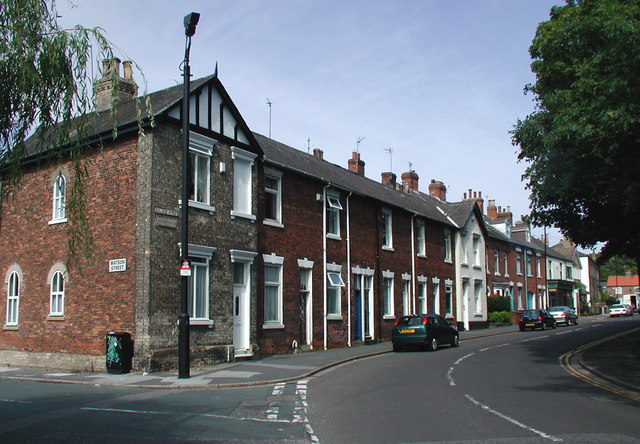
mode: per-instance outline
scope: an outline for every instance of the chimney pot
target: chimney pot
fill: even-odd
[[[442,201],[446,203],[446,188],[443,182],[432,179],[429,185],[429,195]]]
[[[419,178],[418,174],[414,171],[409,171],[402,174],[401,178],[403,185],[406,190],[406,192],[410,192],[411,190],[418,191]]]
[[[365,162],[360,159],[360,153],[354,151],[352,154],[352,158],[348,160],[348,169],[352,172],[364,177],[365,173]]]
[[[322,150],[318,148],[314,148],[313,153],[314,156],[320,159],[323,159],[323,150]]]

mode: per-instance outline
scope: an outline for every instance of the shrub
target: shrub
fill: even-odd
[[[488,299],[488,313],[505,311],[509,312],[511,310],[510,299],[504,296],[489,296]]]
[[[501,324],[510,323],[511,321],[511,313],[508,311],[495,311],[497,312],[492,312],[488,314],[488,319],[491,324]]]

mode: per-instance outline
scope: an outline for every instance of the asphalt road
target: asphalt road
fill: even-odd
[[[442,349],[434,353],[417,350],[386,355],[335,368],[311,380],[309,386],[309,420],[320,443],[396,443],[411,442],[520,443],[557,442],[580,443],[640,443],[640,404],[636,401],[602,390],[570,375],[560,364],[559,356],[583,345],[613,334],[625,328],[621,322],[600,322],[536,332],[527,331],[463,342],[459,348]]]
[[[582,322],[578,325],[539,332],[512,332],[495,336],[463,340],[459,348],[443,348],[435,353],[413,350],[361,359],[326,370],[311,377],[280,384],[231,389],[156,389],[106,386],[98,384],[59,384],[29,380],[0,380],[0,443],[205,443],[307,442],[350,443],[461,442],[466,443],[640,443],[639,397],[629,397],[594,386],[568,372],[563,366],[572,364],[558,358],[582,346],[638,325],[632,320],[599,318]]]

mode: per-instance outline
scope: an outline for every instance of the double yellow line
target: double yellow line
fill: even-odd
[[[564,370],[576,377],[588,383],[605,390],[640,402],[640,396],[628,392],[624,390],[594,379],[577,370],[571,363],[571,360],[575,355],[600,344],[614,339],[623,336],[639,331],[640,327],[634,329],[616,334],[594,342],[585,345],[575,350],[566,353],[559,357],[560,363]]]

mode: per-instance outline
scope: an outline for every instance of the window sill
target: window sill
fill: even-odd
[[[473,265],[472,268],[476,270],[480,270],[483,268],[479,265]]]
[[[278,228],[284,228],[284,224],[281,223],[275,220],[269,219],[265,219],[264,221],[263,219],[263,224],[266,225]]]
[[[469,268],[469,264],[465,263],[461,263],[461,267],[468,268]]]
[[[65,321],[65,315],[55,315],[49,314],[46,320],[48,321],[55,322]]]
[[[215,211],[215,207],[211,206],[212,205],[201,203],[202,202],[191,201],[190,199],[188,207],[206,211],[208,211],[212,215]]]
[[[479,313],[477,312],[472,315],[476,318],[481,318],[485,316],[481,313]]]
[[[264,323],[262,326],[263,329],[268,330],[279,329],[283,329],[285,328],[284,324],[275,322],[271,323]]]
[[[339,320],[339,321],[343,320],[343,317],[341,315],[335,314],[328,314],[327,316],[327,320]]]
[[[420,253],[419,254],[418,252],[417,257],[423,258],[427,258],[426,254]]]
[[[495,274],[494,272],[494,276],[501,276],[501,274],[496,272]]]
[[[54,225],[58,224],[67,223],[67,218],[63,218],[65,219],[58,219],[52,220],[48,222],[48,225]]]
[[[18,331],[19,329],[18,325],[4,325],[3,330],[6,331]]]
[[[384,245],[382,246],[382,250],[393,252],[394,250],[394,248],[390,246]]]
[[[256,216],[251,214],[246,213],[233,210],[230,211],[232,218],[236,218],[237,217],[246,219],[254,221],[256,220]]]
[[[326,236],[327,239],[329,239],[341,241],[343,239],[341,239],[340,235],[333,234],[331,233],[327,233]]]
[[[212,328],[214,324],[214,321],[210,319],[190,319],[189,323],[191,327],[192,326],[207,326],[210,328]]]
[[[394,320],[395,318],[395,316],[391,314],[387,314],[383,316],[383,319],[386,320]]]
[[[446,259],[445,257],[444,262],[449,264],[453,264],[453,261],[450,259]]]

